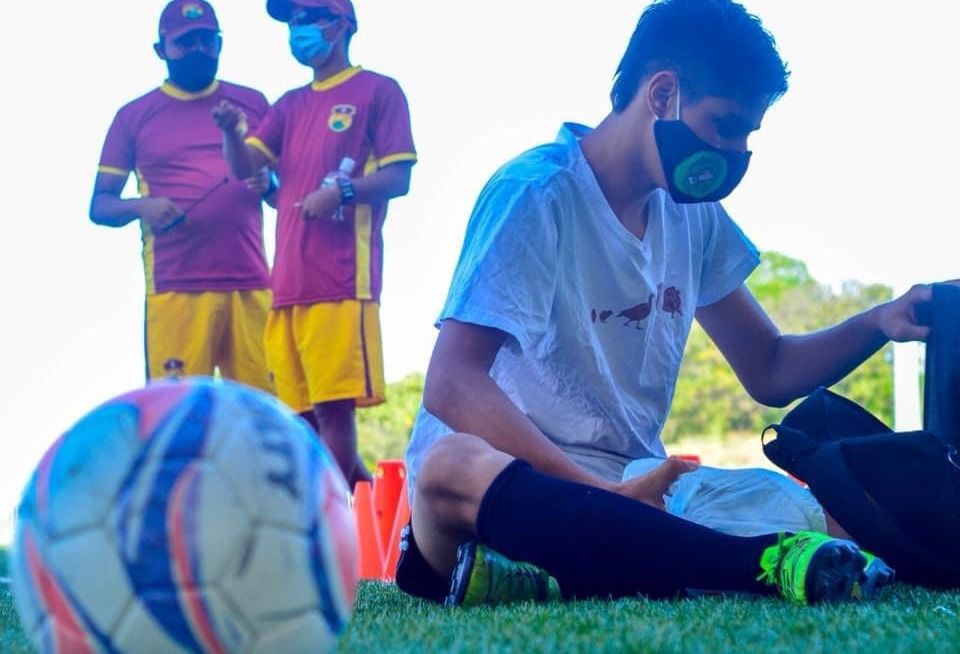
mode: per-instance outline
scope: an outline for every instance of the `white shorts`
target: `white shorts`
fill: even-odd
[[[666,509],[671,514],[724,533],[740,536],[753,536],[781,532],[815,531],[827,533],[825,512],[810,491],[785,475],[762,469],[722,469],[702,466],[695,471],[681,475],[664,497]],[[650,458],[632,461],[622,474],[624,481],[646,474],[663,462],[661,459]]]

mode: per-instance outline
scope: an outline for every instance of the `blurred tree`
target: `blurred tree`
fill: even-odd
[[[387,385],[387,402],[376,407],[357,410],[358,447],[361,457],[371,470],[377,461],[388,459],[402,459],[421,400],[424,380],[424,376],[418,372],[408,376],[397,382]]]
[[[755,296],[763,302],[778,302],[786,292],[801,288],[810,288],[817,285],[804,263],[777,252],[767,252],[762,255],[760,264],[748,279],[748,286]]]

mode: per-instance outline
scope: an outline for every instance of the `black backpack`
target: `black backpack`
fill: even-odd
[[[806,482],[819,502],[863,548],[876,554],[896,569],[898,580],[935,587],[960,587],[960,391],[960,286],[935,285],[929,319],[932,329],[927,348],[924,396],[924,430],[897,434],[859,405],[821,387],[787,414],[782,423],[764,431],[764,453],[773,463]],[[770,431],[776,432],[776,439],[769,439]]]

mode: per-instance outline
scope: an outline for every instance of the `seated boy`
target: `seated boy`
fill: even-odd
[[[782,336],[743,283],[760,259],[756,250],[719,203],[743,179],[750,157],[746,142],[771,104],[786,91],[788,74],[771,35],[742,6],[729,0],[660,0],[645,9],[619,67],[612,92],[613,112],[594,130],[566,124],[557,143],[533,149],[505,165],[490,180],[477,202],[445,307],[407,460],[415,491],[412,528],[397,582],[411,593],[442,599],[452,572],[451,603],[554,594],[552,578],[565,596],[672,595],[688,588],[780,593],[801,602],[850,598],[890,579],[890,570],[872,558],[867,570],[856,545],[821,534],[777,528],[772,515],[770,534],[743,539],[712,531],[661,512],[663,492],[690,467],[671,459],[647,475],[623,481],[624,469],[631,460],[666,456],[659,435],[669,409],[684,347],[694,316],[713,339],[753,398],[778,407],[845,376],[889,340],[925,339],[928,330],[915,321],[915,306],[930,299],[925,286],[820,333]],[[492,592],[515,584],[486,583],[493,579],[532,580],[524,592]]]

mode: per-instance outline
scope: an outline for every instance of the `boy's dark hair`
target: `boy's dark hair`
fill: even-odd
[[[614,111],[621,112],[629,105],[646,77],[660,70],[671,70],[677,73],[684,99],[695,100],[708,95],[734,99],[749,105],[771,104],[787,91],[789,72],[777,50],[774,38],[763,26],[757,17],[747,12],[743,6],[731,0],[657,0],[643,12],[617,71],[611,95]]]

